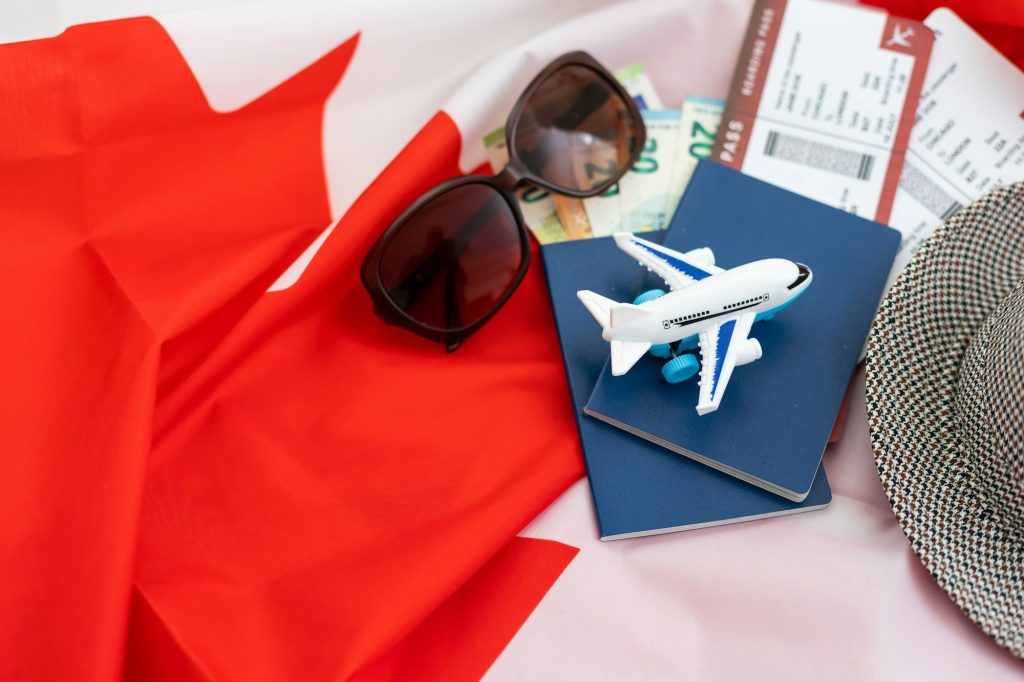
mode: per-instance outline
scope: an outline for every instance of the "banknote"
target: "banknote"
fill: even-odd
[[[588,236],[607,236],[619,231],[621,222],[621,214],[617,184],[599,195],[578,200],[564,200],[556,199],[556,207],[568,234],[584,233]],[[579,145],[570,145],[568,152],[572,166],[582,185],[600,184],[610,179],[615,170],[615,166],[601,151],[595,152],[595,147],[582,137],[573,138]],[[570,221],[579,227],[570,228]]]
[[[557,213],[555,212],[549,214],[543,218],[539,224],[529,228],[540,244],[546,244],[567,241],[569,238],[561,223]],[[540,190],[533,188],[535,192]],[[529,194],[528,190],[525,194]]]
[[[568,236],[561,223],[551,194],[545,190],[531,185],[527,185],[517,189],[515,193],[521,212],[529,230],[542,245],[567,240]],[[484,141],[489,161],[493,171],[497,173],[508,163],[508,153],[504,126],[486,135]]]
[[[608,236],[623,229],[623,218],[619,187],[616,185],[600,195],[584,199],[583,203],[593,236]],[[641,110],[662,108],[662,102],[642,63],[634,63],[615,71],[615,76],[631,96]]]
[[[619,187],[616,185],[600,195],[584,199],[583,203],[593,236],[607,236],[622,230],[622,213]],[[643,64],[634,63],[616,71],[614,75],[633,98],[641,110],[661,108],[661,101],[653,84],[649,77]]]
[[[600,195],[582,200],[590,226],[592,235],[597,237],[610,235],[621,230],[622,216],[618,183]]]
[[[680,123],[680,110],[676,109],[642,110],[647,133],[646,142],[639,158],[632,168],[619,182],[619,194],[622,213],[622,230],[633,232],[664,229],[667,225],[666,206]]]
[[[665,205],[666,223],[670,223],[672,217],[699,160],[709,158],[724,106],[724,101],[694,96],[686,96],[681,111],[680,124],[675,149],[675,154]]]
[[[642,63],[633,63],[614,72],[616,78],[633,98],[640,109],[650,109],[655,110],[664,108],[662,102]]]
[[[559,221],[568,239],[572,240],[588,238],[594,236],[585,207],[581,199],[558,194],[552,196]]]

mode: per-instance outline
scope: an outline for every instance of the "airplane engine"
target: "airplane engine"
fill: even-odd
[[[742,342],[736,350],[736,366],[741,366],[752,362],[762,357],[762,349],[760,344],[757,339],[749,338]]]
[[[715,265],[715,259],[713,251],[709,248],[705,247],[689,251],[684,254],[687,257],[693,260],[699,264],[712,266]]]

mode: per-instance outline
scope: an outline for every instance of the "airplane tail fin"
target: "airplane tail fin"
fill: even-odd
[[[577,291],[577,296],[593,316],[604,329],[610,329],[628,324],[651,315],[650,311],[642,307],[628,303],[621,303],[587,290]]]
[[[578,291],[577,296],[605,331],[628,324],[652,314],[649,310],[632,304],[617,302],[588,290]],[[652,346],[651,342],[611,340],[612,375],[619,376],[626,373]]]
[[[649,342],[638,342],[613,340],[611,343],[611,358],[612,372],[613,376],[620,376],[628,372],[635,364],[653,345]]]
[[[643,307],[627,303],[616,303],[611,310],[611,328],[625,325],[650,316],[651,312]]]
[[[619,303],[588,290],[582,290],[577,292],[577,297],[584,305],[603,329],[608,329],[611,324],[611,309]]]

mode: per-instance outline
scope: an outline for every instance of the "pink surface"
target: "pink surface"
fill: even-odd
[[[835,496],[827,510],[787,517],[633,540],[600,543],[590,509],[591,502],[585,481],[577,484],[523,532],[525,536],[558,540],[582,549],[488,673],[489,680],[554,679],[710,679],[865,680],[869,679],[986,680],[1020,679],[1024,666],[979,631],[932,581],[911,550],[882,492],[869,446],[862,375],[856,379],[846,432],[840,444],[830,447],[824,461]]]

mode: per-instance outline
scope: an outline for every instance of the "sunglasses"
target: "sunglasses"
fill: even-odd
[[[409,206],[378,238],[362,262],[361,278],[373,301],[375,314],[387,323],[401,326],[423,337],[445,344],[451,352],[495,314],[522,281],[530,262],[529,235],[513,191],[526,182],[556,193],[580,198],[595,196],[609,190],[635,163],[645,142],[645,128],[637,105],[613,75],[586,52],[573,52],[556,59],[538,74],[519,97],[508,118],[505,128],[509,162],[496,176],[458,176],[435,187]]]

